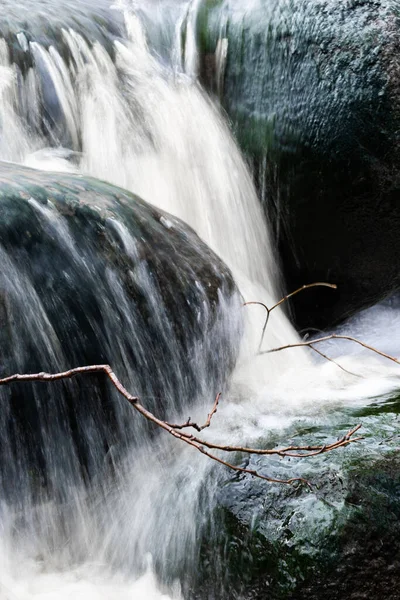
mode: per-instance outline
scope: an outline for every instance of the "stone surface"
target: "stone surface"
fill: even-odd
[[[256,600],[322,600],[374,598],[380,595],[395,600],[399,590],[400,530],[400,476],[398,420],[400,406],[398,396],[388,400],[375,403],[365,409],[333,413],[320,425],[304,422],[297,423],[282,437],[264,441],[264,445],[283,446],[291,443],[308,445],[337,439],[355,423],[362,422],[365,439],[357,444],[322,456],[298,460],[254,458],[247,465],[271,476],[283,477],[298,476],[307,478],[314,488],[268,484],[245,475],[230,478],[221,489],[217,514],[218,528],[203,545],[203,566],[199,597]],[[213,596],[212,582],[220,581],[220,587]]]

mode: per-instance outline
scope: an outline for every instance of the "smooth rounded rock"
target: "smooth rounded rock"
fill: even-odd
[[[240,329],[238,305],[239,297],[230,272],[189,227],[178,219],[151,206],[130,193],[108,184],[78,175],[42,172],[0,162],[0,376],[16,373],[53,372],[91,364],[110,364],[132,394],[140,396],[144,404],[159,416],[172,415],[204,394],[212,400],[221,388],[234,362]],[[37,468],[46,472],[57,464],[74,472],[76,461],[82,462],[91,474],[105,455],[91,449],[131,443],[133,419],[139,428],[146,427],[145,420],[133,413],[128,403],[110,389],[103,375],[91,375],[63,383],[17,383],[1,388],[3,408],[0,419],[0,448],[4,469],[21,473],[20,465],[26,461],[26,471]],[[60,451],[68,456],[58,464]]]

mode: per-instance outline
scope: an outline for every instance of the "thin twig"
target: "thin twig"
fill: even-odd
[[[317,282],[310,284],[306,284],[302,286],[293,292],[292,292],[285,296],[280,300],[274,306],[270,308],[270,312],[276,308],[295,295],[307,289],[309,289],[315,287],[327,287],[331,289],[337,289],[337,285],[325,282]]]
[[[284,297],[277,303],[273,307],[269,308],[263,303],[259,302],[248,302],[244,304],[244,306],[253,304],[262,306],[267,312],[267,316],[262,330],[261,337],[257,353],[262,355],[261,349],[265,335],[265,332],[269,321],[269,317],[271,312],[290,298],[306,289],[317,287],[327,287],[333,289],[337,289],[337,285],[323,282],[317,282],[312,284],[304,285],[293,292]],[[336,361],[325,354],[316,348],[310,343],[308,347],[328,361],[334,364],[343,371],[353,376],[362,378],[362,376],[348,370],[341,365]]]
[[[277,352],[287,349],[291,348],[302,347],[309,347],[312,345],[328,341],[334,339],[341,339],[350,341],[356,343],[369,350],[387,359],[396,363],[396,364],[400,364],[400,360],[369,345],[356,338],[350,336],[344,335],[335,334],[331,334],[326,336],[308,341],[299,342],[291,344],[286,345],[261,352],[261,354],[265,354]]]
[[[210,413],[208,414],[206,422],[200,426],[196,423],[192,422],[190,416],[185,423],[181,424],[172,424],[167,422],[168,425],[175,429],[179,430],[190,427],[200,432],[209,427],[211,423],[212,418],[217,411],[218,406],[221,395],[221,393],[218,393],[215,400],[214,405]]]
[[[324,282],[314,282],[316,283],[308,284],[304,285],[294,291],[285,296],[274,305],[270,308],[262,302],[252,301],[244,303],[244,306],[253,305],[260,305],[266,310],[267,314],[265,322],[263,327],[259,346],[258,353],[260,353],[264,338],[266,329],[269,321],[270,313],[275,309],[294,296],[303,291],[315,287],[327,287],[331,289],[337,289],[337,285]]]
[[[328,361],[333,363],[334,364],[340,369],[346,373],[359,378],[362,378],[362,376],[353,372],[349,371],[336,361],[316,348],[310,343],[309,347],[316,353]]]

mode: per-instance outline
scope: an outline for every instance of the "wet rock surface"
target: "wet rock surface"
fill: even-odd
[[[354,0],[338,3],[327,1],[254,0],[246,3],[235,1],[203,2],[198,24],[203,59],[202,70],[204,82],[217,94],[233,123],[239,142],[253,164],[256,178],[268,217],[272,222],[281,255],[288,288],[294,289],[306,283],[322,280],[338,283],[339,289],[334,295],[319,289],[296,299],[294,306],[297,321],[302,327],[331,325],[362,307],[370,305],[398,288],[400,251],[398,236],[400,219],[399,136],[399,71],[397,59],[400,43],[399,5],[394,0]]]
[[[383,596],[392,600],[398,599],[400,548],[399,544],[400,488],[400,464],[398,456],[399,437],[398,432],[399,398],[393,398],[364,409],[335,415],[330,425],[317,426],[297,423],[286,437],[269,441],[268,447],[290,444],[318,444],[339,437],[354,423],[362,420],[365,439],[357,444],[322,456],[305,459],[251,459],[246,465],[266,475],[283,478],[294,476],[304,477],[311,482],[312,488],[271,484],[245,476],[234,477],[226,482],[220,493],[217,513],[218,531],[209,531],[202,552],[204,569],[199,584],[201,593],[192,597],[285,600],[321,599],[334,600],[345,597],[355,600]],[[216,572],[221,583],[220,589],[216,591],[211,585]]]

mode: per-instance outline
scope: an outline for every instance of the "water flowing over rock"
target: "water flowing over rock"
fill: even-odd
[[[150,206],[128,192],[93,179],[64,174],[48,174],[9,164],[0,163],[0,249],[2,266],[0,278],[0,332],[1,374],[62,370],[86,364],[111,364],[132,393],[143,396],[143,402],[160,415],[171,414],[194,401],[204,392],[212,399],[223,386],[226,375],[233,366],[235,353],[231,327],[235,318],[235,287],[228,269],[200,240],[191,229],[174,217]],[[69,481],[64,469],[73,468],[77,459],[93,475],[110,446],[131,443],[132,427],[123,425],[125,420],[138,420],[107,388],[102,377],[89,377],[89,381],[70,384],[15,385],[2,390],[1,437],[2,473],[5,479],[23,477],[37,467],[44,472],[60,470],[63,478]],[[72,430],[73,444],[67,441]],[[20,466],[26,460],[26,473]]]
[[[298,322],[304,326],[331,324],[366,304],[370,305],[398,288],[400,251],[398,234],[399,220],[399,74],[397,57],[400,45],[399,3],[392,0],[338,2],[306,0],[289,0],[203,1],[198,21],[198,37],[201,47],[203,80],[217,93],[234,124],[239,143],[253,162],[260,193],[274,228],[284,265],[285,276],[290,289],[317,279],[338,283],[339,291],[334,295],[318,290],[296,302]]]
[[[170,46],[161,60],[136,13],[131,11],[124,12],[125,38],[114,41],[111,53],[92,36],[90,40],[70,28],[63,27],[60,34],[62,39],[54,48],[35,42],[29,44],[26,51],[33,61],[28,77],[19,78],[19,64],[12,62],[6,41],[0,39],[0,60],[4,81],[0,94],[3,100],[0,104],[0,159],[23,163],[34,168],[76,171],[106,180],[136,193],[156,206],[180,217],[194,229],[204,242],[223,259],[231,270],[246,300],[257,299],[272,307],[280,298],[280,272],[266,222],[249,170],[222,115],[195,81],[182,72],[182,34],[186,22],[185,67],[195,71],[196,53],[194,34],[197,0],[186,16],[186,2],[177,3],[183,12],[175,27]],[[272,322],[268,334],[268,342],[271,346],[298,340],[295,331],[281,311]],[[247,356],[255,352],[259,342],[260,313],[248,311],[249,322]],[[59,108],[49,122],[48,115],[53,112],[41,90],[42,84],[54,91],[55,103]],[[147,24],[159,3],[151,3],[145,12]],[[285,361],[276,356],[269,359],[282,369]],[[297,352],[297,360],[302,363],[302,354]]]

